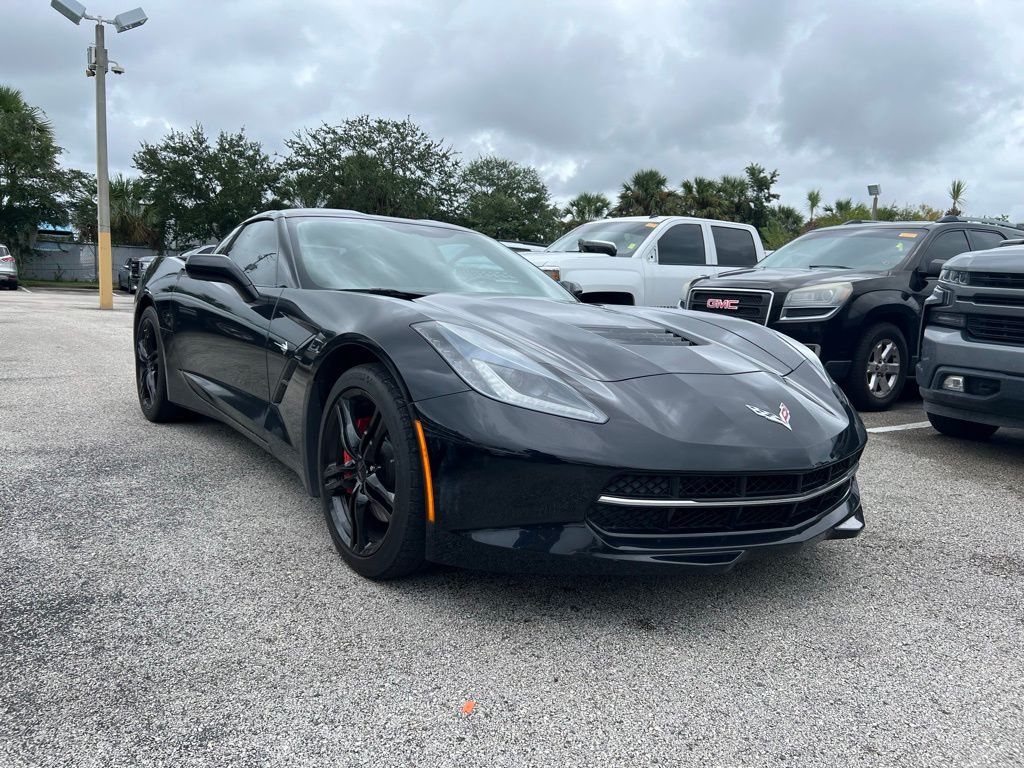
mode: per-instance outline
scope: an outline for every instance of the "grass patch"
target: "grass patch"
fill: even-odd
[[[19,285],[23,285],[27,287],[48,287],[78,289],[96,290],[99,288],[98,283],[94,282],[74,281],[43,280],[28,279],[19,280]]]

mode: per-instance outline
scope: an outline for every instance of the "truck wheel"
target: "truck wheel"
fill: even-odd
[[[901,330],[891,323],[880,323],[871,327],[863,336],[854,351],[850,373],[846,382],[846,388],[850,399],[859,410],[866,411],[887,410],[900,395],[906,382],[909,359],[906,341]]]
[[[989,438],[998,430],[999,426],[968,421],[934,414],[927,413],[929,421],[938,432],[951,437],[973,440],[983,440]]]

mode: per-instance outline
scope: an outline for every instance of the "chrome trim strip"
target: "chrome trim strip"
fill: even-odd
[[[601,495],[597,501],[602,504],[635,507],[676,508],[713,508],[743,506],[761,506],[803,502],[824,494],[846,483],[856,474],[859,463],[845,473],[841,478],[822,487],[800,495],[783,497],[757,497],[752,499],[736,498],[729,500],[701,501],[677,499],[647,499]]]
[[[694,309],[693,302],[693,293],[699,291],[705,291],[711,293],[718,291],[725,292],[733,292],[759,294],[767,294],[769,299],[766,317],[762,325],[766,326],[771,318],[771,312],[775,296],[774,291],[761,289],[725,288],[714,288],[695,286],[690,289],[688,296],[689,302],[689,309],[692,311],[708,311]],[[711,314],[719,314],[723,316],[731,316],[726,312],[708,312]]]
[[[777,322],[816,322],[828,320],[838,313],[842,306],[827,308],[821,308],[826,310],[824,314],[799,317],[788,317],[786,314],[787,310],[794,309],[809,309],[813,307],[787,307],[784,305],[779,318]]]

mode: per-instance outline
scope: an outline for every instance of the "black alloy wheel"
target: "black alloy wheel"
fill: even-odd
[[[183,410],[168,400],[166,392],[166,376],[163,351],[159,333],[159,320],[154,307],[147,307],[143,312],[136,328],[135,339],[136,374],[137,391],[142,412],[148,420],[159,423],[181,420],[184,414]]]
[[[378,365],[364,365],[345,372],[332,390],[321,425],[319,472],[320,495],[330,533],[340,554],[355,571],[368,578],[387,579],[407,575],[422,566],[424,551],[425,513],[422,467],[412,420],[400,389],[385,369]]]

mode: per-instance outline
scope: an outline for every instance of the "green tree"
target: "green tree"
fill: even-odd
[[[768,225],[771,214],[771,207],[781,196],[773,191],[773,187],[779,176],[778,170],[766,171],[764,167],[751,162],[745,169],[750,205],[749,217],[739,219],[760,228]]]
[[[141,178],[117,174],[110,181],[109,187],[111,238],[113,244],[159,248],[162,243],[162,232],[156,212],[149,200],[149,191]],[[96,240],[96,180],[90,177],[85,193],[76,203],[72,218],[73,225],[85,239]]]
[[[619,216],[644,215],[668,215],[676,212],[678,208],[678,194],[669,188],[667,177],[655,169],[645,169],[635,172],[630,180],[622,184],[615,211]]]
[[[962,206],[965,201],[965,195],[967,187],[966,182],[961,179],[954,179],[951,184],[947,192],[951,200],[952,204],[950,208],[946,212],[947,215],[959,216],[962,212]]]
[[[747,179],[743,176],[723,175],[718,182],[719,193],[722,197],[726,211],[724,218],[731,221],[749,222],[752,204],[749,184]]]
[[[172,131],[158,144],[143,143],[132,159],[141,176],[137,190],[147,190],[153,213],[153,226],[167,235],[169,241],[179,245],[220,240],[244,219],[276,205],[275,197],[280,181],[280,170],[258,142],[247,137],[243,129],[236,133],[221,132],[213,143],[206,135],[199,124],[186,132]]]
[[[698,176],[691,180],[685,179],[681,182],[679,197],[679,212],[689,216],[714,219],[728,219],[733,213],[731,201],[726,198],[719,182],[709,178]]]
[[[769,223],[759,231],[766,248],[774,250],[780,247],[799,235],[802,231],[804,226],[804,220],[799,210],[791,206],[779,204],[769,209]]]
[[[812,189],[807,192],[806,199],[809,211],[809,224],[813,226],[815,212],[821,204],[822,199],[820,190]]]
[[[606,217],[612,208],[612,204],[608,197],[600,193],[583,192],[570,199],[563,211],[563,216],[568,217],[567,227],[570,229],[586,222]]]
[[[494,156],[484,156],[466,165],[461,174],[461,185],[464,195],[459,217],[460,224],[497,239],[548,242],[559,228],[558,209],[552,205],[548,190],[536,169],[519,164],[511,160]]]
[[[19,263],[29,257],[39,225],[43,223],[67,224],[72,200],[84,175],[79,172],[66,171],[59,166],[59,157],[63,150],[55,142],[52,126],[41,109],[27,104],[19,90],[0,85],[0,241],[9,247]]]
[[[455,217],[460,193],[460,164],[457,152],[444,142],[435,140],[408,118],[403,120],[373,119],[364,114],[335,126],[325,124],[318,128],[301,132],[285,142],[291,154],[286,161],[286,193],[291,203],[298,205],[354,209],[366,213],[404,217],[451,220]]]

